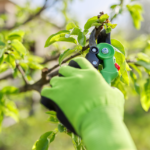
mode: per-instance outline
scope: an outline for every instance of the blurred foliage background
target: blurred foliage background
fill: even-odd
[[[106,2],[98,0],[92,2],[87,0],[45,0],[39,2],[33,1],[25,1],[16,0],[12,1],[6,0],[0,0],[0,59],[0,99],[1,97],[0,106],[1,110],[0,115],[1,128],[0,139],[0,150],[30,150],[37,139],[44,133],[55,129],[58,126],[48,120],[49,116],[46,112],[47,111],[44,107],[40,105],[40,96],[39,92],[43,84],[41,84],[41,71],[44,67],[51,68],[57,64],[60,53],[73,45],[70,43],[56,43],[44,49],[46,39],[52,34],[64,29],[68,22],[74,22],[82,28],[88,18],[98,15],[101,10],[108,14],[111,18],[112,22],[119,25],[112,31],[112,38],[120,41],[124,45],[126,53],[126,60],[132,70],[129,74],[129,85],[123,84],[122,90],[126,97],[125,112],[125,122],[133,138],[138,149],[142,150],[146,150],[150,149],[150,144],[149,139],[150,131],[149,126],[150,122],[149,118],[150,118],[149,108],[150,104],[150,83],[149,79],[150,71],[150,24],[149,11],[150,2],[147,0],[115,0]],[[6,49],[2,52],[5,42],[1,42],[3,38],[7,41],[14,39],[18,39],[20,47],[18,48],[13,45],[16,49],[21,49],[19,59],[24,53],[25,49],[27,49],[27,62],[21,61],[19,63],[12,58],[8,58],[6,55],[10,54],[13,49],[10,48],[9,41],[7,44],[7,52]],[[50,145],[49,149],[54,150],[58,149],[72,150],[74,149],[71,138],[66,133],[58,133],[55,140]],[[2,65],[2,56],[5,52],[6,59],[9,66]],[[141,7],[131,8],[136,3],[140,4]],[[83,12],[88,15],[83,19]],[[97,5],[100,5],[99,10],[95,9]],[[33,85],[38,81],[38,86]],[[77,4],[78,8],[72,6]],[[87,5],[91,3],[92,7]],[[17,92],[19,87],[20,93]],[[34,86],[27,86],[31,84]],[[45,80],[43,82],[47,83]]]

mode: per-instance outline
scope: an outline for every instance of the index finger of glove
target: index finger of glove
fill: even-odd
[[[94,68],[90,62],[85,58],[81,57],[77,57],[71,60],[74,61],[82,68],[80,69],[94,69]]]
[[[61,68],[60,66],[59,73],[60,74],[64,76],[64,77],[75,76],[75,75],[80,73],[81,69],[79,69],[69,66],[62,66]]]

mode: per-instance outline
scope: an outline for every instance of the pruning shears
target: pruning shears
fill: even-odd
[[[94,29],[91,33],[89,40],[89,44],[90,48],[89,52],[86,56],[86,58],[98,71],[99,69],[99,65],[102,65],[102,70],[100,70],[100,72],[108,84],[112,84],[111,83],[118,75],[118,71],[120,70],[120,66],[115,62],[115,56],[114,58],[115,51],[114,47],[111,45],[110,34],[110,33],[107,34],[105,30],[102,30],[99,35],[97,41],[97,45],[96,42],[95,36],[96,32],[96,29]],[[78,65],[69,63],[69,65],[77,68],[81,68]]]

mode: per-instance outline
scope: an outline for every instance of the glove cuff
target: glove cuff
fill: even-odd
[[[79,132],[79,134],[82,138],[84,143],[87,148],[87,149],[98,150],[100,149],[105,150],[122,150],[126,149],[131,150],[136,150],[136,148],[128,131],[123,121],[123,119],[119,111],[116,107],[112,106],[102,106],[95,108],[95,109],[87,114],[86,115],[80,125]]]

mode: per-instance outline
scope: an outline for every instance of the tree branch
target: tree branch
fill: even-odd
[[[48,0],[45,0],[45,2],[43,6],[38,12],[34,14],[29,16],[23,23],[19,24],[16,25],[16,23],[14,26],[1,28],[0,31],[5,30],[11,30],[18,27],[22,25],[24,25],[32,20],[38,16],[43,12],[44,9],[45,11],[46,5]]]
[[[49,81],[50,81],[52,77],[56,76],[60,73],[58,73],[59,70],[57,69],[56,71],[52,72],[52,71],[58,67],[59,67],[59,64],[56,65],[50,69],[44,68],[42,71],[42,75],[41,79],[38,80],[38,81],[31,85],[26,85],[22,87],[20,87],[20,92],[24,92],[32,90],[36,90],[36,91],[40,92],[43,85],[49,83]],[[63,61],[62,64],[66,63],[66,62],[75,57],[81,55],[81,52],[83,52],[89,48],[89,43],[87,46],[83,47],[81,51],[71,56]],[[97,38],[97,35],[98,37],[100,30],[101,32],[102,27],[101,26],[97,29],[96,30],[96,36],[95,38]],[[48,76],[50,78],[47,78],[47,74]],[[51,72],[53,73],[50,73]]]
[[[13,78],[13,77],[12,73],[10,73],[4,76],[5,77],[0,77],[0,81],[3,80],[10,79],[8,78]]]
[[[51,61],[56,60],[59,58],[60,54],[58,54],[54,56],[49,56],[48,58],[46,55],[45,60],[40,64],[45,64]]]
[[[26,78],[25,74],[23,70],[20,65],[16,63],[16,67],[19,71],[20,72],[25,83],[27,86],[29,84],[27,79]]]

